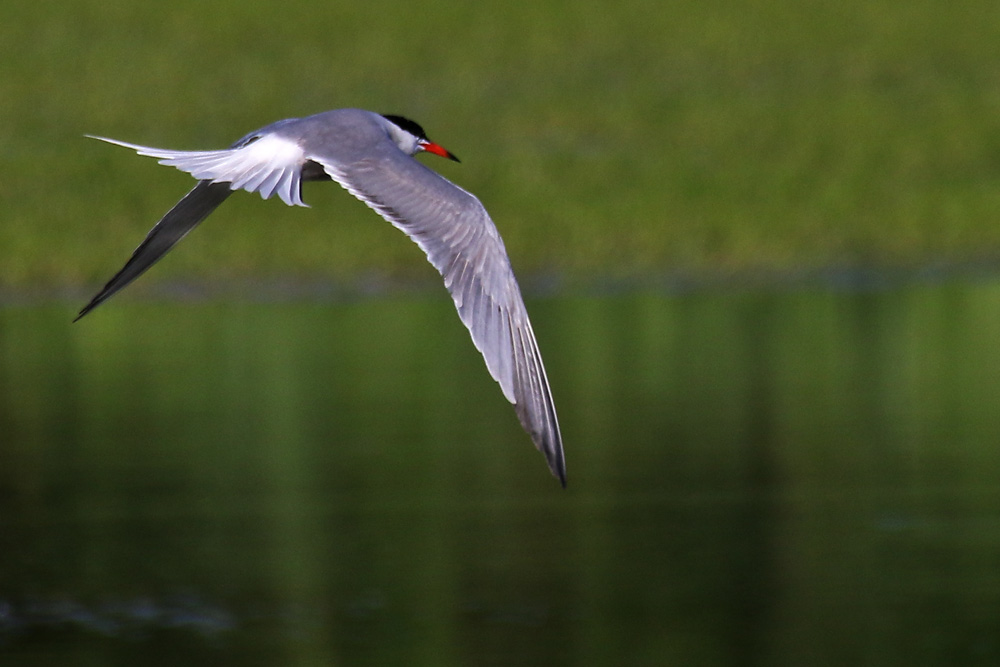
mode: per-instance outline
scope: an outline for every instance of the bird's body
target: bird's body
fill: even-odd
[[[528,316],[505,249],[497,229],[478,199],[412,158],[423,150],[458,161],[453,155],[428,139],[420,126],[404,118],[355,109],[339,109],[303,118],[281,120],[243,137],[228,149],[213,151],[176,151],[146,147],[99,137],[103,141],[124,146],[191,174],[200,182],[156,224],[125,265],[81,311],[77,320],[142,274],[237,189],[258,192],[264,199],[276,195],[289,205],[302,205],[301,182],[314,180],[334,180],[415,241],[441,275],[476,346],[507,399],[514,404],[521,423],[564,486],[566,478],[561,436],[549,386]]]

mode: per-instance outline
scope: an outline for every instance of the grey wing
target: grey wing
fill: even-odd
[[[112,277],[104,287],[79,313],[74,321],[79,319],[137,278],[156,262],[223,202],[232,192],[228,183],[214,183],[204,180],[199,183],[166,214],[150,231],[120,271]]]
[[[477,349],[482,353],[489,371],[515,409],[521,423],[545,457],[553,474],[566,486],[566,475],[562,442],[552,396],[534,333],[504,246],[497,230],[482,204],[475,197],[399,151],[388,141],[372,150],[372,155],[345,167],[318,156],[308,156],[322,166],[329,176],[405,233],[423,249],[432,265],[440,272]]]
[[[305,206],[301,198],[301,171],[303,160],[302,150],[296,143],[267,132],[266,128],[241,139],[228,149],[209,151],[180,151],[143,146],[102,137],[91,137],[96,139],[135,150],[141,155],[159,158],[161,164],[173,166],[198,178],[200,182],[155,225],[124,266],[80,312],[74,321],[79,319],[142,274],[203,220],[236,189],[258,192],[265,200],[276,193],[286,204]]]

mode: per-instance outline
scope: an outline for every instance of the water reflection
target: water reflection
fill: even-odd
[[[352,303],[140,304],[126,300],[70,328],[69,306],[9,307],[0,311],[0,651],[24,664],[538,664],[995,664],[1000,654],[1000,410],[1000,286],[953,283],[850,292],[822,288],[567,297],[530,303],[567,442],[570,488],[560,491],[438,293]]]

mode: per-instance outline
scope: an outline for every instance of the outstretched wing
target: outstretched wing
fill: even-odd
[[[504,245],[494,224],[478,199],[403,153],[388,139],[371,149],[369,155],[346,166],[332,157],[314,154],[307,157],[321,165],[329,176],[416,242],[423,249],[432,265],[440,272],[477,349],[482,353],[489,371],[515,409],[522,425],[546,458],[553,474],[565,485],[566,477],[562,442],[552,396],[534,333]]]
[[[227,183],[214,183],[204,179],[173,207],[150,231],[124,266],[80,312],[74,320],[78,320],[138,277],[157,261],[226,199],[233,192]]]
[[[301,198],[301,175],[304,158],[302,150],[295,142],[269,134],[253,134],[240,140],[229,149],[210,151],[179,151],[149,147],[96,136],[92,138],[135,150],[141,155],[160,158],[159,163],[178,168],[201,180],[199,184],[174,206],[151,230],[124,266],[80,312],[74,322],[134,280],[156,262],[215,209],[234,191],[240,189],[260,193],[265,200],[276,193],[287,205],[306,206]]]

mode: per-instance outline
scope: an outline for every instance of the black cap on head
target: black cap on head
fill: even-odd
[[[421,126],[417,123],[404,117],[398,115],[382,114],[384,118],[385,118],[399,127],[420,139],[427,140],[427,135]]]

